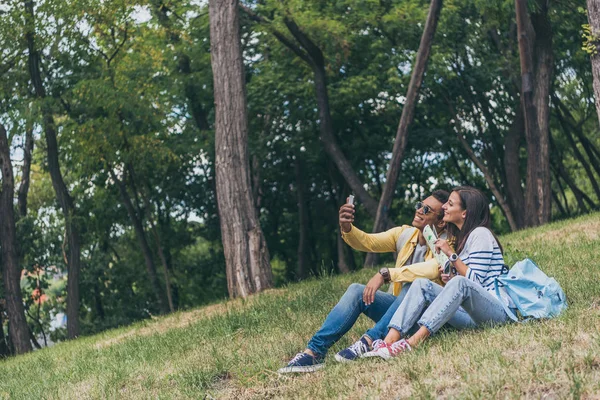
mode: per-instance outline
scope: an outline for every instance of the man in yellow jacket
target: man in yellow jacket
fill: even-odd
[[[347,362],[357,359],[370,350],[373,341],[384,337],[387,332],[389,321],[404,298],[411,282],[418,278],[425,277],[441,284],[437,262],[428,247],[422,231],[426,225],[434,225],[440,237],[445,238],[445,224],[442,220],[443,216],[442,205],[447,202],[449,193],[443,190],[437,190],[424,200],[417,203],[416,210],[411,226],[405,225],[394,228],[382,233],[370,234],[364,232],[352,225],[354,218],[354,205],[344,203],[339,212],[339,219],[343,239],[354,249],[367,252],[398,252],[395,268],[382,268],[364,285],[355,283],[350,286],[337,304],[328,315],[321,327],[310,340],[305,350],[294,357],[279,373],[302,372],[314,372],[324,366],[323,360],[329,348],[351,328],[362,312],[377,324],[363,335],[359,341],[335,355],[335,359],[340,362]],[[378,290],[386,282],[393,283],[393,295]]]

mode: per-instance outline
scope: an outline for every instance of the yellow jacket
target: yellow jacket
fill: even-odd
[[[407,265],[404,265],[412,255],[418,242],[419,230],[411,226],[403,225],[384,232],[373,234],[369,234],[353,226],[351,230],[346,233],[342,231],[342,237],[345,242],[353,248],[360,251],[376,253],[393,252],[398,252],[395,267],[389,269],[391,281],[393,282],[393,294],[397,296],[399,294],[402,284],[406,282],[412,282],[418,278],[427,278],[441,285],[444,285],[439,276],[438,264],[429,248],[427,249],[424,262]],[[401,248],[397,250],[397,242],[400,235],[407,229],[415,230]]]

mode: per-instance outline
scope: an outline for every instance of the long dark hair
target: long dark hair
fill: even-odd
[[[462,209],[467,211],[465,220],[461,230],[454,224],[449,222],[447,228],[449,237],[454,237],[457,245],[456,253],[460,253],[463,249],[469,236],[473,230],[479,227],[484,227],[490,230],[491,220],[489,206],[489,202],[486,196],[479,190],[473,187],[467,186],[460,186],[452,189],[452,192],[456,192],[459,195]],[[492,234],[496,240],[501,251],[503,252],[502,246],[497,238],[492,231]]]

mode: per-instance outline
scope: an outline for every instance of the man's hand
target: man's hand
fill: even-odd
[[[437,239],[435,243],[435,249],[437,253],[442,252],[447,256],[449,257],[453,252],[452,248],[448,244],[447,240],[443,239]]]
[[[378,290],[384,283],[384,278],[380,273],[376,273],[369,281],[366,286],[363,292],[363,300],[366,305],[369,305],[373,303],[375,296],[375,294]]]
[[[345,204],[340,207],[339,214],[339,220],[340,226],[343,232],[348,233],[352,228],[352,224],[354,220],[354,211],[355,213],[354,205],[349,204]]]

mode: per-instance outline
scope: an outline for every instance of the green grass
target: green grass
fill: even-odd
[[[364,316],[344,339],[331,349],[325,369],[317,373],[299,376],[278,376],[275,371],[303,347],[351,282],[367,282],[374,270],[366,270],[348,275],[307,281],[257,295],[245,300],[235,300],[132,325],[0,362],[0,398],[81,399],[94,398],[385,398],[415,397],[420,398],[599,398],[600,388],[600,213],[501,237],[509,264],[528,255],[558,280],[568,296],[570,307],[562,316],[554,320],[488,329],[439,334],[419,348],[387,363],[372,359],[341,365],[333,361],[333,354],[358,338],[371,324]]]

